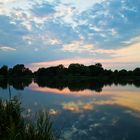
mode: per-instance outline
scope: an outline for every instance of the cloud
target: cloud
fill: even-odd
[[[74,41],[69,44],[64,44],[62,50],[62,51],[75,52],[76,54],[76,52],[80,53],[88,51],[86,52],[88,52],[92,51],[94,47],[92,44],[84,44],[84,43],[81,39],[80,41],[78,40],[79,41]]]
[[[92,102],[88,103],[84,103],[80,101],[76,102],[72,102],[64,103],[66,102],[62,103],[62,105],[63,109],[68,110],[72,112],[78,113],[83,112],[87,110],[93,110],[94,108],[94,106]]]
[[[103,54],[110,54],[114,55],[112,54],[116,52],[112,49],[104,49],[96,47],[92,44],[88,43],[84,43],[84,41],[82,40],[77,40],[79,41],[74,41],[69,44],[64,44],[61,50],[65,52],[70,52],[75,53],[79,52],[77,53],[89,53],[93,55],[98,54],[96,53]]]
[[[49,33],[46,33],[40,36],[40,37],[44,44],[51,45],[57,45],[61,44],[61,40],[60,40],[52,34],[48,32]]]
[[[114,61],[115,62],[139,62],[140,58],[139,51],[140,53],[140,37],[138,36],[139,37],[135,37],[131,39],[124,43],[125,44],[124,47],[120,48],[112,49],[105,49],[97,47],[94,47],[93,44],[86,44],[82,41],[75,41],[69,44],[67,44],[63,45],[62,51],[74,52],[74,53],[78,52],[79,53],[86,53],[86,52],[94,54],[95,58],[97,56],[95,55],[102,54],[109,54],[112,58]]]
[[[94,57],[94,61],[99,61],[110,64],[117,63],[117,64],[121,63],[137,62],[137,65],[140,61],[139,56],[136,50],[139,50],[139,41],[140,29],[139,31],[140,23],[139,21],[140,17],[139,11],[140,11],[139,1],[131,2],[127,0],[116,1],[110,0],[109,1],[105,0],[88,0],[84,1],[78,0],[57,1],[53,0],[33,0],[35,1],[27,0],[0,0],[0,35],[1,33],[0,44],[2,46],[10,46],[14,48],[16,47],[19,52],[22,51],[28,52],[30,57],[28,59],[31,62],[50,60],[54,60],[58,59],[58,63],[61,59],[66,62],[68,57],[70,60],[72,57],[79,58],[78,62],[85,62],[80,58],[85,57],[82,59],[90,59],[88,65]],[[3,56],[1,54],[0,58],[1,60]],[[9,63],[11,59],[9,56],[9,61]],[[14,57],[18,57],[18,54]],[[40,52],[43,55],[39,55]],[[22,57],[26,59],[25,56]]]
[[[67,25],[72,27],[73,28],[77,27],[78,25],[79,24],[75,21],[75,17],[77,14],[77,9],[76,11],[75,7],[70,6],[62,4],[60,4],[55,7],[55,11],[56,11],[54,15],[54,21],[59,22],[61,24],[67,24]]]
[[[120,106],[126,107],[128,110],[128,108],[132,110],[131,111],[135,110],[136,111],[140,111],[140,105],[139,101],[140,97],[139,91],[138,89],[136,90],[133,89],[133,95],[131,90],[130,92],[130,89],[127,89],[123,91],[123,93],[119,91],[121,90],[117,88],[115,88],[113,94],[109,87],[105,87],[105,89],[102,93],[102,95],[107,96],[109,97],[110,95],[111,99],[109,101],[107,97],[106,99],[108,100],[98,100],[94,101],[95,105],[112,105],[116,104]]]
[[[41,67],[46,67],[55,66],[61,64],[65,65],[66,66],[67,66],[72,63],[76,63],[87,64],[87,65],[91,63],[93,63],[94,59],[88,58],[78,58],[74,57],[76,58],[63,59],[59,60],[55,60],[43,62],[38,62],[26,65],[29,67],[33,70],[35,71],[36,70]]]
[[[63,49],[66,51],[74,52],[79,51],[79,53],[84,52],[84,53],[91,52],[96,54],[97,52],[98,54],[98,56],[94,55],[94,57],[89,56],[89,57],[84,58],[78,57],[66,59],[55,60],[44,62],[38,62],[27,65],[33,70],[37,70],[40,67],[44,67],[55,66],[61,64],[67,66],[72,63],[79,63],[88,65],[97,63],[98,62],[102,63],[105,68],[112,68],[114,67],[116,69],[124,67],[128,66],[127,67],[132,69],[133,62],[134,63],[136,64],[139,63],[140,57],[139,53],[140,51],[140,41],[130,45],[123,47],[125,48],[112,49],[108,50],[99,48],[94,48],[93,45],[83,45],[81,49],[79,45],[84,42],[79,41],[81,42],[77,41],[79,42],[75,42],[68,45],[65,45]],[[99,54],[105,54],[110,56],[105,58],[105,59],[98,57]],[[133,40],[132,38],[131,40]],[[111,55],[111,59],[110,57]]]
[[[121,48],[115,51],[115,56],[114,54],[115,59],[121,62],[139,62],[140,58],[139,51],[140,53],[140,39],[139,42],[137,41],[134,43],[129,43],[131,44],[126,47],[122,48]],[[132,42],[130,41],[132,40],[128,41],[128,42]]]
[[[84,1],[78,0],[74,1],[76,0],[69,0],[65,1],[61,0],[62,3],[69,5],[71,5],[76,8],[79,13],[80,13],[84,11],[85,11],[91,7],[96,4],[101,3],[104,1],[107,1],[105,0],[92,0],[94,1],[88,0]]]
[[[0,50],[3,51],[7,51],[5,52],[10,51],[16,51],[16,49],[11,47],[5,46],[0,46]]]
[[[4,15],[11,16],[14,14],[15,15],[19,10],[23,12],[28,11],[30,10],[28,9],[31,9],[34,4],[33,2],[26,0],[19,0],[21,1],[15,0],[3,0],[5,1],[0,1],[0,15]]]
[[[133,45],[136,43],[140,42],[140,36],[135,36],[137,37],[133,37],[126,41],[123,41],[122,44],[127,46],[130,45],[128,46]]]

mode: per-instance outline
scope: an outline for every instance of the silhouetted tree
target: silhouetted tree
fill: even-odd
[[[22,64],[18,64],[14,66],[13,69],[10,69],[9,72],[11,76],[19,77],[32,75],[32,71],[27,68],[24,68],[26,67]]]
[[[0,75],[4,76],[8,76],[8,66],[4,65],[0,68]]]
[[[95,66],[99,68],[102,68],[102,64],[100,63],[96,63]]]
[[[103,75],[104,69],[103,71],[102,65],[101,65],[98,63],[94,65],[90,65],[89,68],[91,76],[96,76]]]
[[[83,65],[84,64],[79,64],[78,63],[74,64],[70,64],[68,68],[68,72],[69,74],[78,75],[83,75],[84,76],[88,74],[89,72],[89,68]]]
[[[68,68],[66,68],[62,65],[60,65],[53,67],[44,68],[40,68],[34,73],[36,77],[37,76],[41,77],[45,76],[50,77],[65,76],[69,76],[69,78],[73,77],[74,76],[80,76],[97,77],[109,77],[118,79],[118,78],[122,77],[126,76],[124,77],[136,76],[140,76],[140,68],[137,68],[133,71],[128,71],[124,69],[120,70],[121,71],[116,70],[113,72],[112,70],[108,70],[103,68],[101,63],[96,63],[95,65],[85,66],[83,64],[73,63],[68,66]]]
[[[135,70],[134,68],[133,75],[136,76],[140,76],[140,68],[136,68]]]
[[[103,75],[106,76],[111,76],[113,74],[112,70],[105,70],[107,69],[103,70]]]
[[[37,72],[35,72],[35,76],[43,77],[44,76],[54,77],[55,76],[61,76],[66,74],[67,70],[63,65],[59,65],[57,66],[45,68],[39,68]]]
[[[127,76],[128,75],[127,70],[123,69],[118,72],[119,76]]]

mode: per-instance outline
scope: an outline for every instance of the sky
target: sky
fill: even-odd
[[[36,70],[40,67],[47,67],[62,64],[67,66],[71,63],[81,63],[87,65],[94,64],[98,62],[102,63],[105,68],[110,69],[133,69],[140,66],[140,0],[69,0],[0,0],[0,66],[7,65],[10,67],[16,64],[24,64],[33,70]]]

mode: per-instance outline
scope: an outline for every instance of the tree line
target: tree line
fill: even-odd
[[[24,77],[28,76],[37,77],[51,77],[49,78],[56,77],[61,77],[65,76],[70,77],[70,76],[74,76],[97,77],[105,77],[103,76],[112,77],[128,77],[132,76],[139,77],[140,75],[140,68],[138,67],[133,70],[124,70],[126,69],[118,70],[114,70],[114,71],[110,69],[108,70],[104,68],[103,67],[101,63],[97,63],[93,65],[86,66],[82,64],[74,63],[76,64],[71,64],[67,67],[69,68],[64,67],[61,63],[61,65],[44,68],[39,68],[37,71],[33,72],[28,68],[25,67],[24,64],[18,64],[16,65],[12,68],[7,68],[9,67],[5,65],[0,68],[0,76],[5,77]]]
[[[28,68],[25,67],[24,64],[18,64],[16,65],[12,68],[8,68],[8,66],[7,65],[3,65],[0,69],[0,76],[7,77],[19,77],[28,76],[32,76],[33,72]]]

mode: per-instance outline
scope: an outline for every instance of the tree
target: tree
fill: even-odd
[[[102,68],[102,64],[100,63],[96,63],[95,66],[99,68]]]
[[[127,70],[123,69],[121,70],[120,70],[118,74],[120,75],[118,76],[127,76],[128,75]]]
[[[8,66],[4,65],[0,68],[0,75],[7,76],[8,76]]]
[[[103,75],[104,69],[102,68],[102,64],[98,63],[94,64],[96,65],[91,65],[89,66],[90,72],[90,73],[92,76],[96,76]]]
[[[133,75],[138,76],[140,76],[140,68],[137,68],[133,71]]]
[[[85,76],[86,75],[90,72],[89,71],[88,67],[87,67],[82,64],[81,64],[75,63],[77,64],[70,64],[68,68],[68,71],[70,74],[79,75]]]
[[[32,75],[32,71],[27,68],[24,68],[26,67],[22,64],[18,64],[14,66],[13,69],[10,69],[10,74],[13,76],[27,76]]]

